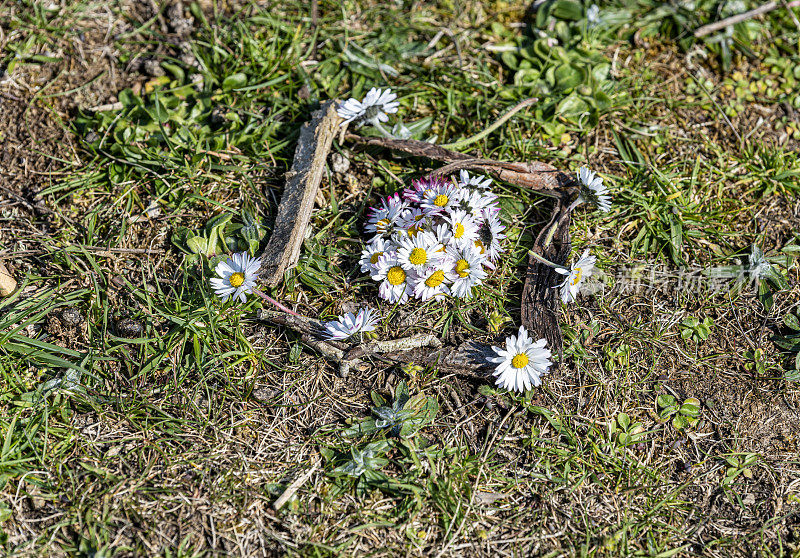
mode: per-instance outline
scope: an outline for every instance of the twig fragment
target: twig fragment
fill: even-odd
[[[758,7],[748,11],[725,18],[719,21],[702,26],[695,30],[694,35],[697,39],[707,35],[725,28],[769,12],[781,7],[781,2],[774,1],[770,1]],[[800,6],[800,0],[795,0],[785,4],[786,9]]]
[[[315,460],[310,469],[291,483],[273,504],[273,509],[280,510],[292,497],[310,478],[319,467],[319,462]]]

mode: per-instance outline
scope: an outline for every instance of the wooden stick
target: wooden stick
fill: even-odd
[[[17,282],[4,265],[0,261],[0,297],[6,297],[12,294],[17,286]]]
[[[298,260],[305,233],[309,223],[317,191],[322,178],[327,158],[341,119],[337,114],[334,101],[327,101],[312,116],[312,120],[304,125],[301,130],[291,169],[287,174],[288,181],[280,203],[272,235],[261,258],[263,271],[261,281],[272,288],[280,283],[286,270],[295,266]]]
[[[774,1],[770,1],[763,5],[748,11],[724,19],[716,22],[699,27],[694,33],[695,38],[699,38],[725,28],[769,12],[781,7],[781,3]],[[800,6],[800,1],[796,0],[785,4],[786,8],[791,8]]]

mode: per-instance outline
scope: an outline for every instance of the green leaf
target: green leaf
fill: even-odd
[[[207,249],[207,239],[203,237],[199,236],[194,236],[186,240],[186,245],[191,252],[197,254],[205,254]]]
[[[798,353],[797,361],[798,369],[788,370],[784,372],[784,379],[788,382],[800,382],[800,353]]]
[[[690,418],[683,415],[677,415],[673,418],[672,423],[673,427],[678,430],[684,430],[690,423]]]
[[[788,327],[796,331],[800,331],[800,321],[795,315],[791,313],[787,313],[783,319],[784,324]]]
[[[574,88],[583,83],[584,79],[583,71],[569,64],[562,64],[555,69],[554,76],[558,87],[563,90],[569,90]]]
[[[625,430],[627,430],[630,425],[630,420],[629,416],[625,413],[620,413],[617,417],[617,421],[621,427]]]
[[[700,401],[695,398],[688,398],[683,403],[680,408],[680,413],[683,415],[695,418],[699,416],[700,412]]]
[[[222,89],[225,91],[229,91],[238,88],[243,87],[247,85],[247,76],[243,73],[236,73],[225,78],[222,84]]]
[[[572,93],[566,97],[557,105],[556,112],[559,115],[565,118],[573,118],[579,116],[584,113],[589,111],[589,105],[575,93]]]
[[[576,0],[557,0],[552,6],[550,12],[552,17],[564,20],[573,21],[580,21],[584,17],[582,4]]]

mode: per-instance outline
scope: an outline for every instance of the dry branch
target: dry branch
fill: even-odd
[[[309,318],[293,316],[270,310],[258,310],[257,319],[281,325],[301,334],[301,341],[317,351],[330,362],[339,365],[339,375],[345,378],[351,368],[359,368],[365,365],[363,358],[370,357],[392,364],[412,363],[435,366],[444,371],[470,377],[484,378],[489,376],[486,357],[493,354],[489,347],[471,342],[466,342],[458,347],[444,346],[436,336],[429,334],[422,334],[398,339],[374,341],[354,346],[342,342],[319,339],[321,328],[317,322]]]
[[[261,258],[263,272],[261,280],[267,285],[273,287],[280,283],[286,270],[296,265],[306,230],[310,220],[314,202],[334,136],[341,120],[336,111],[334,101],[327,101],[312,116],[312,120],[304,125],[301,130],[291,169],[287,174],[288,181],[279,206],[274,228],[266,248]]]
[[[537,162],[527,163],[498,161],[473,157],[469,155],[449,150],[433,144],[417,140],[406,140],[383,138],[366,138],[348,133],[346,138],[362,145],[379,147],[401,151],[407,154],[448,163],[447,165],[430,173],[437,175],[449,174],[462,169],[477,170],[491,174],[496,179],[553,195],[552,191],[577,188],[577,184],[572,176],[545,163]]]

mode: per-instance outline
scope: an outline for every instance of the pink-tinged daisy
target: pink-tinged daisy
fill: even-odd
[[[343,340],[348,338],[357,333],[373,331],[379,319],[370,308],[360,310],[357,314],[349,313],[339,317],[336,321],[325,322],[323,334],[326,339],[335,340]]]
[[[434,265],[430,266],[417,275],[413,283],[414,289],[414,295],[424,301],[434,298],[440,298],[450,294],[449,283],[453,282],[453,262],[448,258],[442,258]]]
[[[221,262],[215,267],[215,271],[220,277],[211,278],[210,283],[215,293],[224,303],[230,296],[242,303],[246,302],[246,295],[251,293],[256,284],[261,263],[259,258],[251,258],[247,252],[232,254],[226,261]]]
[[[442,182],[424,191],[421,197],[421,208],[430,214],[437,214],[443,211],[452,209],[458,203],[458,190],[457,186],[451,183]]]
[[[453,263],[453,281],[450,290],[453,295],[460,298],[467,299],[471,298],[474,287],[481,284],[486,277],[486,272],[483,268],[485,257],[481,255],[473,244],[466,244],[459,246],[455,246],[451,245],[447,250],[447,254]]]
[[[596,259],[594,256],[589,256],[589,250],[586,249],[576,263],[572,265],[570,269],[562,268],[555,268],[556,272],[566,276],[565,281],[553,288],[560,288],[562,301],[566,303],[574,301],[580,288],[581,283],[592,274]]]
[[[387,252],[391,252],[396,250],[395,244],[390,240],[385,240],[379,236],[368,244],[366,248],[362,251],[362,255],[359,263],[361,267],[361,271],[371,274],[377,270],[377,263],[379,258]]]
[[[412,181],[411,187],[404,190],[403,196],[407,201],[415,203],[420,203],[426,194],[433,191],[433,189],[450,183],[446,180],[437,176],[433,176],[431,177],[425,177]]]
[[[368,122],[377,123],[388,121],[388,114],[397,113],[400,103],[396,101],[397,95],[391,92],[391,89],[383,89],[371,88],[362,102],[354,98],[347,99],[336,109],[339,116],[344,119],[343,125],[353,121],[358,127]]]
[[[405,303],[413,293],[413,288],[411,283],[416,277],[415,273],[404,270],[399,264],[396,251],[385,254],[379,258],[376,272],[372,274],[372,279],[380,283],[379,290],[379,296],[384,299],[392,303]]]
[[[496,383],[500,388],[521,392],[541,385],[541,376],[547,373],[552,364],[550,360],[551,352],[546,346],[546,339],[540,339],[534,343],[530,338],[524,326],[520,326],[518,336],[507,337],[505,350],[494,346],[492,348],[498,356],[494,357],[488,357],[488,361],[497,365],[493,375],[497,377]]]
[[[430,266],[435,264],[442,258],[444,254],[443,250],[444,246],[438,242],[435,236],[429,232],[423,231],[411,237],[404,237],[399,240],[399,244],[397,250],[397,258],[399,263],[403,269],[421,272]]]

